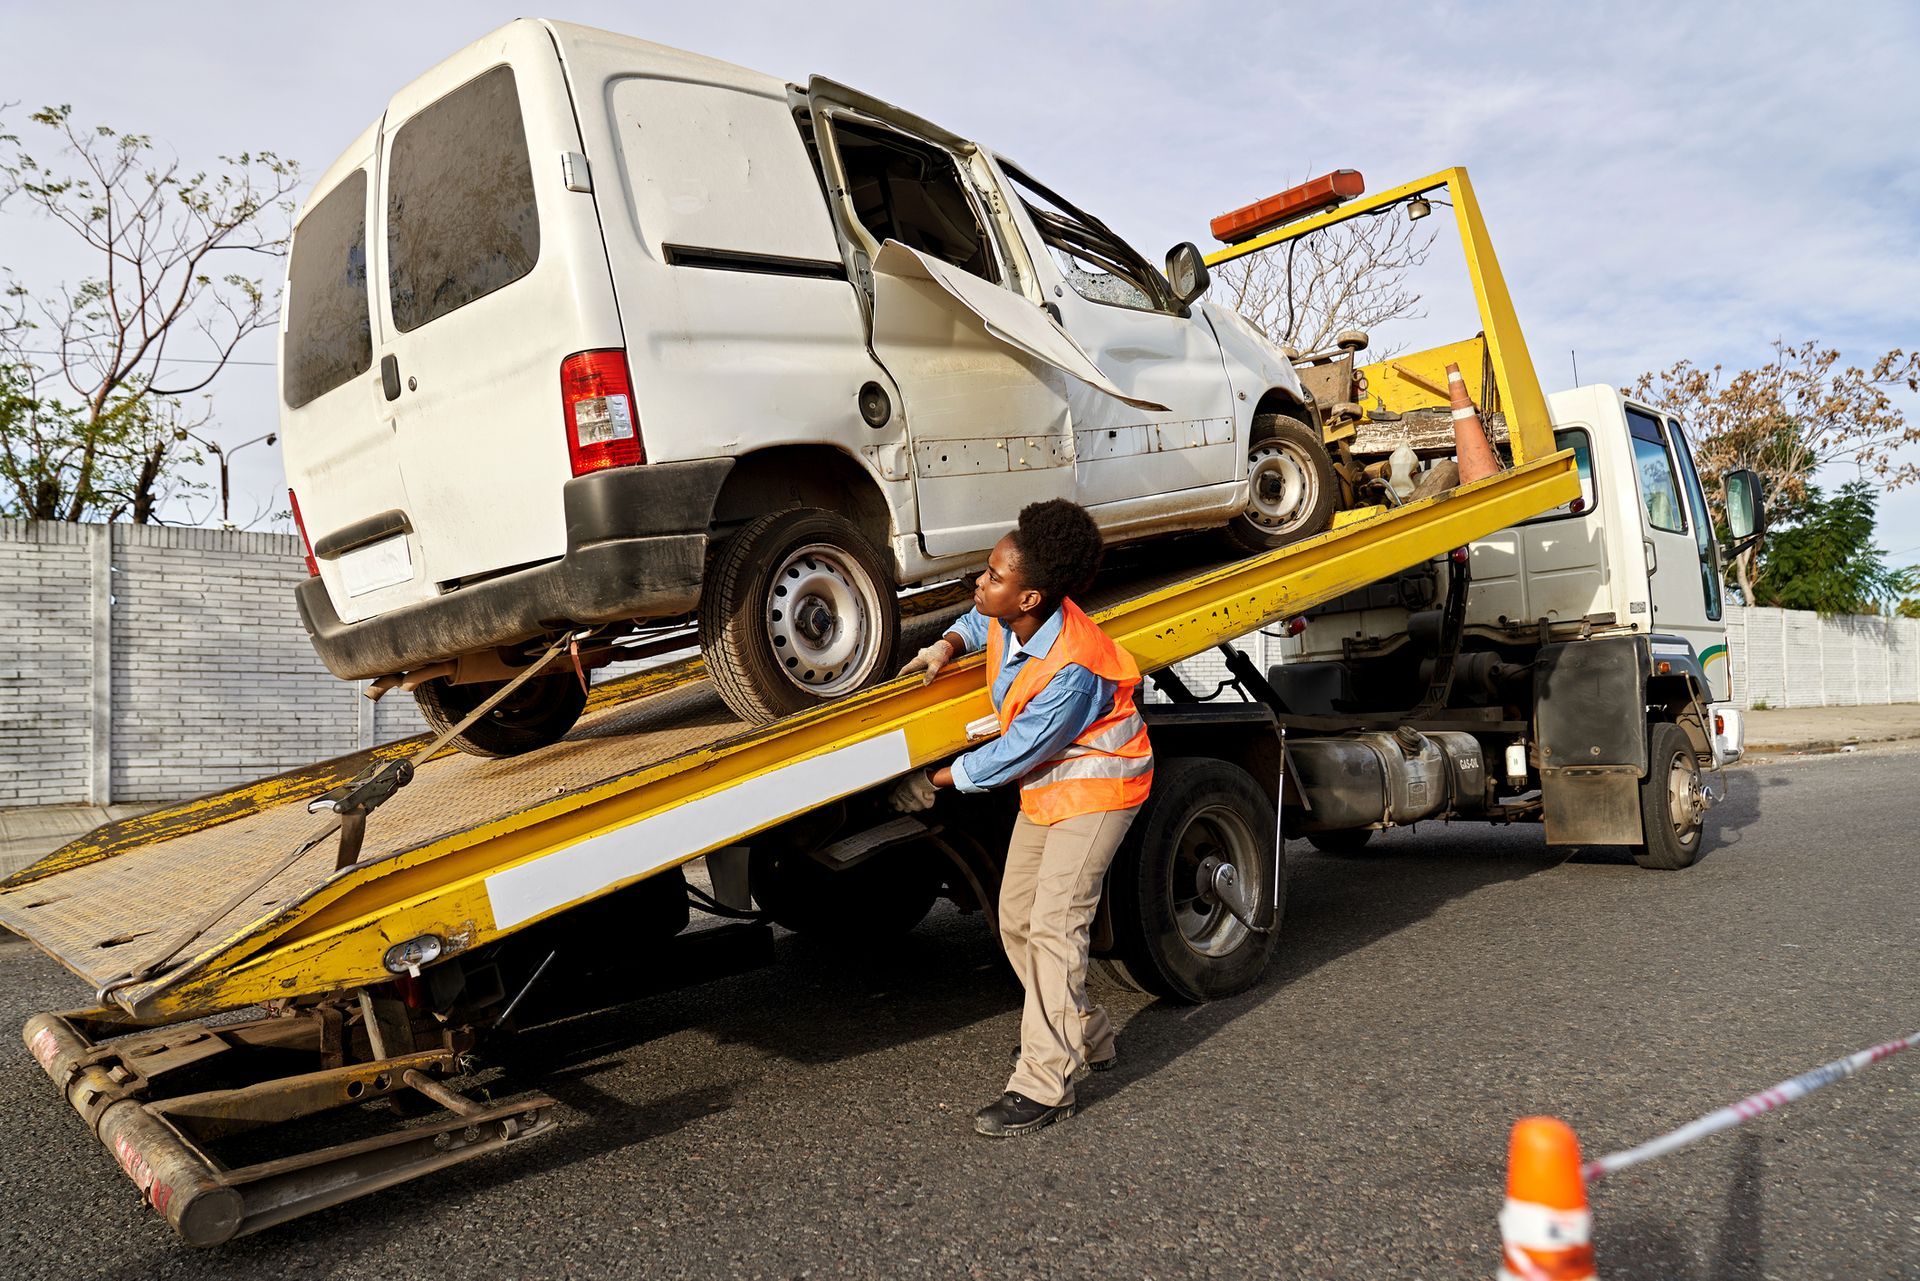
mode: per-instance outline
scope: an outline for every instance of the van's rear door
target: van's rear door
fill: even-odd
[[[624,345],[568,88],[550,33],[539,22],[519,21],[500,29],[437,66],[391,99],[382,127],[376,285],[377,361],[384,377],[383,412],[391,426],[425,579],[445,591],[459,582],[563,555],[567,551],[562,488],[572,474],[559,393],[561,364],[570,353]]]
[[[316,539],[320,575],[343,617],[359,618],[423,598],[433,589],[415,573],[410,540],[391,517],[409,506],[392,431],[382,412],[381,382],[375,358],[370,283],[370,229],[376,225],[375,150],[379,126],[373,125],[319,179],[296,224],[288,268],[280,338],[281,426],[286,474],[308,533]],[[382,512],[396,532],[370,550],[352,531],[380,524]]]

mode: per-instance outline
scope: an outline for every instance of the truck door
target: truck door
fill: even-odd
[[[1720,587],[1710,519],[1692,492],[1699,488],[1683,433],[1669,420],[1629,403],[1624,407],[1641,505],[1643,543],[1647,561],[1655,660],[1682,657],[1705,668],[1711,658],[1720,674],[1714,697],[1728,697]]]
[[[1177,300],[1163,276],[1101,220],[1068,202],[1003,158],[993,160],[1014,200],[1014,214],[1032,251],[1047,307],[1108,377],[1131,399],[1120,399],[1082,387],[1069,388],[1081,502],[1094,506],[1236,481],[1243,452],[1234,445],[1233,399],[1218,338],[1204,318]]]
[[[1055,497],[1075,498],[1073,432],[1068,389],[1086,378],[1106,382],[1092,361],[1034,303],[1012,290],[1003,233],[981,196],[982,182],[991,182],[978,148],[919,118],[817,76],[805,95],[810,127],[850,270],[868,307],[872,349],[900,389],[910,444],[922,542],[932,556],[985,551],[1029,502]]]

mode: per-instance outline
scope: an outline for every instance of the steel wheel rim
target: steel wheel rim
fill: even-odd
[[[1689,845],[1697,838],[1702,820],[1702,814],[1698,799],[1698,770],[1687,753],[1675,752],[1669,762],[1668,793],[1668,816],[1677,840],[1683,845]]]
[[[794,549],[781,559],[770,579],[763,613],[775,660],[792,685],[828,697],[858,689],[882,658],[878,652],[881,603],[878,590],[865,572],[843,549],[829,544],[810,544]]]
[[[1257,445],[1249,454],[1249,486],[1244,518],[1257,529],[1269,533],[1285,533],[1302,522],[1314,506],[1314,473],[1309,463],[1291,442],[1272,440]]]
[[[1183,941],[1191,952],[1215,959],[1232,954],[1250,937],[1247,927],[1234,917],[1200,879],[1201,864],[1210,856],[1230,865],[1255,904],[1264,900],[1266,867],[1251,828],[1235,809],[1217,804],[1195,812],[1179,835],[1170,867],[1173,913]]]

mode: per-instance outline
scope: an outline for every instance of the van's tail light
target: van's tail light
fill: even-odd
[[[305,554],[305,564],[310,576],[317,577],[319,573],[317,562],[312,549],[312,543],[303,520],[297,496],[293,490],[288,490],[292,514],[302,541]]]
[[[608,349],[577,353],[564,359],[561,369],[562,400],[573,476],[609,468],[645,462],[633,407],[629,370],[624,349]]]

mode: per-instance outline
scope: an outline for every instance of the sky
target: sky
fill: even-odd
[[[1468,166],[1545,388],[1596,382],[1623,383],[1682,358],[1736,370],[1763,362],[1775,340],[1819,339],[1862,365],[1891,348],[1920,346],[1920,4],[1375,3],[1365,6],[1140,2],[1082,6],[981,2],[961,10],[890,3],[571,3],[546,15],[637,35],[798,81],[822,73],[889,100],[1003,153],[1117,229],[1153,260],[1181,239],[1203,244],[1209,217],[1331,168],[1359,168],[1375,191],[1456,163]],[[32,135],[26,111],[67,102],[78,120],[149,134],[193,169],[234,151],[274,149],[315,178],[403,85],[449,53],[524,11],[492,2],[292,5],[207,3],[66,5],[0,0],[0,99],[10,131]],[[212,438],[232,445],[278,426],[273,337],[251,338],[214,385]],[[14,204],[0,210],[0,264],[41,292],[88,270],[47,223]],[[1428,315],[1381,342],[1415,348],[1465,335],[1476,326],[1455,251],[1436,253],[1419,280]],[[257,444],[234,457],[235,520],[284,507],[278,449]],[[1884,496],[1879,540],[1896,564],[1920,562],[1920,489]],[[203,502],[166,515],[219,517]]]

